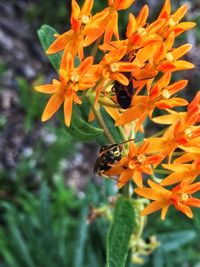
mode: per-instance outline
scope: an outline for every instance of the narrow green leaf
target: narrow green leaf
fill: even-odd
[[[19,229],[15,223],[12,216],[11,218],[10,216],[9,220],[10,234],[10,238],[12,238],[16,245],[16,247],[15,247],[18,252],[18,254],[21,258],[21,259],[27,267],[35,267],[35,265],[32,260],[31,255],[31,254],[28,247],[27,248],[26,242],[22,235],[22,234]]]
[[[53,42],[55,39],[54,34],[57,34],[56,30],[48,25],[42,25],[40,29],[37,32],[38,36],[44,50],[45,52]],[[58,71],[59,67],[60,67],[61,55],[60,53],[58,53],[48,56],[49,59],[56,71]]]
[[[84,120],[82,118],[80,114],[76,108],[74,106],[73,111],[72,118],[71,122],[70,127],[66,127],[66,131],[72,136],[82,141],[86,141],[85,142],[93,140],[103,133],[103,130],[100,128],[94,127]]]
[[[121,143],[119,142],[123,141],[118,129],[115,125],[115,122],[113,120],[108,114],[105,110],[106,109],[102,109],[102,115],[104,119],[104,121],[105,121],[110,133],[111,133],[112,136],[116,143]]]
[[[114,215],[114,219],[108,234],[107,239],[107,267],[124,267],[126,262],[126,260],[128,253],[128,246],[131,235],[133,231],[134,223],[134,211],[132,206],[129,200],[122,197],[120,197],[117,202],[116,205]]]
[[[182,231],[170,232],[156,235],[158,240],[161,244],[160,248],[166,253],[179,249],[182,246],[193,240],[196,236],[196,232],[192,230],[185,230],[187,231]]]

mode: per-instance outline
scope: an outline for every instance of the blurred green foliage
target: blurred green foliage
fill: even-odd
[[[110,223],[103,218],[98,219],[90,225],[86,221],[89,211],[89,205],[98,206],[107,203],[107,197],[113,194],[113,181],[103,180],[100,188],[92,179],[88,177],[86,192],[81,194],[65,186],[66,178],[61,163],[76,151],[74,139],[58,123],[49,123],[42,126],[45,138],[35,138],[31,145],[32,150],[27,153],[20,153],[17,165],[13,170],[0,169],[0,176],[0,208],[1,212],[0,227],[0,267],[105,267],[105,251],[106,235]],[[195,267],[200,264],[199,244],[200,226],[200,210],[194,210],[194,220],[189,220],[176,211],[171,211],[165,221],[161,221],[158,212],[148,217],[148,226],[143,237],[148,239],[152,235],[156,235],[161,244],[153,254],[145,258],[145,267],[181,267],[188,266]],[[69,13],[70,9],[65,7],[72,1],[55,0],[46,0],[42,1],[30,1],[26,15],[28,23],[38,22],[53,25],[59,32],[69,27]],[[23,78],[18,78],[19,106],[24,114],[23,128],[27,136],[32,135],[40,123],[40,117],[47,99],[31,89],[32,85]],[[124,18],[128,11],[120,13],[120,31],[123,35],[126,22]],[[95,1],[95,11],[102,9],[107,1]],[[0,119],[0,129],[6,128],[6,122],[3,115]],[[6,66],[0,62],[0,75],[5,72]],[[132,264],[129,257],[126,267],[135,267],[140,265]],[[197,42],[200,43],[200,31],[195,31]],[[115,130],[113,134],[119,142],[119,134]],[[98,137],[98,143],[106,143],[102,137]],[[107,126],[113,129],[111,118]],[[137,136],[138,141],[144,137]],[[200,24],[200,20],[198,17],[196,22]]]

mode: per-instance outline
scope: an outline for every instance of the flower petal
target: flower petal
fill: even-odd
[[[57,93],[52,96],[51,97],[48,102],[46,106],[44,112],[43,110],[42,119],[40,120],[45,121],[46,121],[51,118],[54,114],[59,108],[63,102],[64,100],[63,94],[59,93]]]
[[[66,127],[67,126],[69,127],[70,126],[71,118],[72,111],[73,97],[72,95],[68,96],[67,96],[64,103],[64,115]]]
[[[145,24],[149,13],[149,9],[147,5],[145,5],[140,11],[136,19],[136,22],[138,26],[144,26],[144,24]]]
[[[47,54],[53,54],[58,52],[62,50],[64,50],[64,49],[66,45],[73,37],[72,38],[73,34],[73,32],[74,31],[70,30],[69,31],[64,33],[58,37],[57,38],[50,46],[47,50],[46,53]]]
[[[157,211],[169,205],[164,201],[154,201],[146,207],[141,213],[142,216],[148,215]]]
[[[57,92],[60,86],[61,85],[47,84],[46,85],[38,86],[37,85],[34,89],[39,92],[41,92],[47,94],[52,94]]]

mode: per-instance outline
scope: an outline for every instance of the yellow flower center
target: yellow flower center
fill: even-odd
[[[113,72],[115,72],[119,71],[119,64],[115,62],[116,63],[112,63],[110,66],[110,70]]]
[[[170,98],[170,94],[168,90],[166,89],[165,88],[162,92],[162,94],[163,98],[168,99]]]
[[[173,27],[177,24],[176,23],[171,17],[169,20],[169,26]]]
[[[90,19],[88,16],[84,15],[83,15],[81,19],[82,24],[86,24],[85,25],[89,23]]]
[[[138,30],[138,32],[141,36],[146,35],[146,31],[145,28],[141,27],[139,27]]]
[[[175,59],[174,58],[172,54],[171,53],[167,53],[166,55],[166,59],[171,62]]]
[[[146,156],[141,154],[137,156],[137,161],[141,163],[145,162],[146,158]]]
[[[186,193],[182,193],[180,197],[181,197],[181,201],[187,201],[189,199],[189,195]]]
[[[191,137],[192,135],[192,129],[191,128],[187,128],[184,132],[186,133],[184,134],[188,137]]]
[[[75,83],[77,83],[78,82],[80,77],[79,74],[75,73],[77,72],[72,72],[72,74],[70,76],[70,80]]]

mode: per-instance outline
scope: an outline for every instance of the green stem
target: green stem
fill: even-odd
[[[88,97],[88,101],[91,107],[93,112],[94,112],[96,119],[101,128],[104,130],[104,134],[108,141],[112,144],[116,143],[111,134],[108,128],[105,123],[103,118],[99,110],[94,106],[94,102],[92,98],[93,97]]]
[[[154,172],[160,174],[170,174],[171,172],[167,170],[158,169],[154,169]]]
[[[143,216],[141,216],[140,220],[140,224],[139,229],[136,235],[138,239],[142,236],[145,224],[145,217]]]
[[[104,106],[106,106],[114,108],[119,108],[119,105],[105,102],[99,99],[98,102],[100,104]]]
[[[158,137],[162,135],[164,133],[165,129],[162,130],[149,137],[150,138]]]
[[[122,195],[127,198],[130,198],[129,187],[129,183],[127,183],[122,189]]]
[[[94,46],[92,50],[91,57],[92,55],[94,59],[95,58],[98,48],[99,45],[102,39],[102,37],[99,37],[96,41]]]
[[[180,156],[184,154],[186,152],[183,151],[179,151],[181,152],[173,152],[173,156]]]

